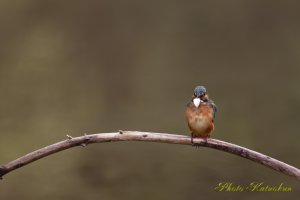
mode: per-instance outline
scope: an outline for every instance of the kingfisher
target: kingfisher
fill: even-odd
[[[194,90],[194,92],[191,101],[187,104],[185,112],[185,116],[188,123],[188,126],[191,132],[191,142],[193,146],[197,146],[198,145],[193,142],[193,138],[196,137],[204,138],[207,143],[207,138],[209,138],[211,134],[214,129],[214,121],[217,110],[217,108],[213,101],[211,100],[206,92],[206,88],[203,86],[196,86]]]

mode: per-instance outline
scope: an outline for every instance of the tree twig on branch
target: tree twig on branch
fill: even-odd
[[[119,141],[142,141],[157,142],[175,144],[187,145],[191,145],[190,137],[182,135],[169,134],[163,133],[144,132],[134,131],[118,131],[120,132],[94,134],[75,137],[67,135],[67,139],[63,141],[50,145],[27,154],[8,163],[0,166],[0,179],[6,174],[12,171],[28,164],[42,158],[47,156],[72,147],[79,146],[85,146],[92,143],[114,142]],[[300,180],[300,170],[292,166],[263,154],[257,152],[240,146],[219,140],[215,139],[209,139],[206,141],[200,138],[195,138],[194,141],[196,143],[200,146],[207,147],[223,151],[234,154],[261,164],[265,166],[273,169],[290,176],[294,177],[298,180]]]

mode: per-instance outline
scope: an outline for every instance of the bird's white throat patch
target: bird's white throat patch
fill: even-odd
[[[199,98],[194,98],[193,101],[194,105],[198,108],[201,102],[201,99]]]

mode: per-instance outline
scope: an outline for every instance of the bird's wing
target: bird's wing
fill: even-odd
[[[217,107],[215,103],[211,100],[209,100],[208,103],[209,103],[213,110],[213,118],[214,120],[216,115],[217,109]]]

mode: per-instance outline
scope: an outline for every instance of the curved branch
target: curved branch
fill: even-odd
[[[88,135],[77,137],[72,137],[67,135],[68,139],[45,147],[25,155],[4,165],[0,166],[0,177],[16,169],[26,165],[32,162],[47,156],[72,147],[79,146],[85,146],[92,143],[114,142],[117,141],[141,141],[158,142],[174,144],[191,145],[190,137],[182,135],[169,134],[161,133],[145,132],[131,131],[118,131],[120,132],[107,133],[103,133]],[[200,138],[195,138],[194,141],[196,143],[200,146],[207,147],[223,151],[234,154],[261,164],[265,166],[273,169],[300,180],[300,170],[296,168],[285,163],[265,155],[249,149],[240,146],[215,139],[209,139],[206,141]]]

